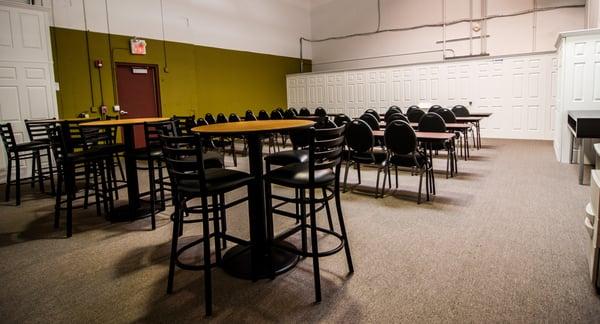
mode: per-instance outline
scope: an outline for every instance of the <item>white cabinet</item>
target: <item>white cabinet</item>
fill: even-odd
[[[600,110],[600,29],[585,30],[565,32],[559,34],[556,44],[558,55],[558,77],[556,101],[554,146],[557,160],[565,163],[569,162],[571,135],[567,125],[567,114],[569,110]]]

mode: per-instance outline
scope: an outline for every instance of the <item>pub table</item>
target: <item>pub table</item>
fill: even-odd
[[[250,173],[254,178],[248,190],[248,196],[250,228],[250,246],[237,245],[228,250],[223,257],[223,267],[226,272],[235,277],[246,279],[255,279],[270,278],[274,269],[276,275],[284,272],[294,267],[300,258],[295,254],[269,245],[266,218],[266,205],[263,175],[263,161],[262,138],[272,133],[281,132],[310,127],[316,123],[310,120],[294,119],[288,120],[273,120],[251,121],[206,125],[193,128],[192,131],[207,136],[227,137],[231,136],[236,137],[244,136],[247,140]]]
[[[150,216],[151,210],[149,202],[140,200],[140,195],[136,162],[135,155],[135,149],[134,126],[143,124],[146,122],[155,122],[168,120],[170,118],[158,117],[150,118],[132,118],[126,119],[104,120],[81,123],[80,127],[99,127],[120,126],[122,129],[122,136],[125,149],[125,170],[126,176],[128,201],[126,205],[116,207],[111,214],[111,221],[127,221]]]

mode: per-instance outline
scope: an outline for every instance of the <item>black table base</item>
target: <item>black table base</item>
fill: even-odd
[[[275,271],[275,276],[281,274],[293,268],[298,262],[299,256],[288,251],[283,250],[276,247],[272,247],[271,258],[265,254],[256,256],[252,259],[250,247],[238,245],[227,251],[223,257],[223,269],[229,274],[235,277],[249,280],[271,278],[272,269],[269,267],[270,263]],[[252,260],[257,262],[254,277],[252,274]],[[293,247],[290,243],[289,247]]]

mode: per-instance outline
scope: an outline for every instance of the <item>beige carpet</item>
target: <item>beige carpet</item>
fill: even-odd
[[[484,140],[485,148],[472,153],[472,160],[459,162],[459,175],[451,180],[438,173],[437,182],[438,195],[433,202],[417,205],[415,199],[418,178],[402,173],[398,190],[379,200],[357,192],[343,194],[343,207],[349,230],[356,273],[349,278],[343,253],[321,260],[323,303],[314,304],[312,264],[309,259],[301,261],[296,268],[272,281],[264,280],[254,283],[230,277],[220,269],[214,269],[214,321],[223,322],[594,322],[600,321],[600,302],[588,278],[584,249],[585,233],[582,225],[589,187],[577,185],[577,166],[555,163],[551,142]],[[59,232],[52,229],[51,197],[29,192],[20,208],[0,204],[0,321],[4,323],[40,322],[59,323],[197,322],[204,319],[202,272],[178,270],[175,277],[175,294],[165,295],[171,226],[166,213],[160,216],[157,230],[149,231],[149,220],[112,224],[95,216],[95,210],[77,210],[74,219],[74,237],[64,240],[64,226]],[[230,232],[247,238],[247,206],[243,205],[229,212]],[[362,190],[369,190],[374,184],[375,171],[365,169]],[[199,225],[187,225],[186,237],[199,232]],[[435,160],[436,168],[445,169],[445,160],[441,157]],[[351,182],[355,183],[356,173],[351,170]],[[286,223],[279,221],[278,228],[286,227]],[[187,258],[195,258],[193,250]],[[246,194],[242,189],[235,196]]]

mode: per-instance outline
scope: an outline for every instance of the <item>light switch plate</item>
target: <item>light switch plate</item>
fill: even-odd
[[[113,107],[113,111],[115,112],[119,112],[121,109],[120,110],[120,105],[114,105]]]

